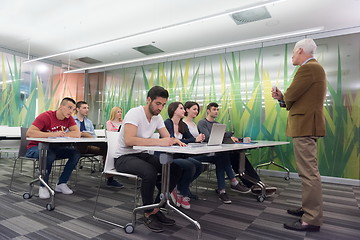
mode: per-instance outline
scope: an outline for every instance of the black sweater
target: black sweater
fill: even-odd
[[[197,142],[196,141],[196,139],[190,132],[188,127],[184,122],[185,126],[185,135],[184,133],[182,139],[178,139],[181,141],[186,144],[191,143]],[[164,123],[170,135],[170,137],[175,137],[174,134],[174,125],[172,120],[168,118],[168,119],[165,120]]]

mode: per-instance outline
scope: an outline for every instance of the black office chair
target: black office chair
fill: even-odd
[[[28,142],[26,139],[26,133],[28,128],[25,128],[21,127],[21,141],[18,153],[18,155],[14,160],[14,162],[12,174],[9,186],[9,192],[19,195],[23,195],[13,190],[12,188],[14,177],[17,161],[20,160],[21,162],[20,173],[22,173],[23,161],[24,160],[32,161],[33,165],[32,171],[32,175],[31,176],[27,175],[24,175],[33,178],[37,177],[36,176],[36,171],[38,168],[38,159],[36,158],[31,158],[24,156],[26,155]]]

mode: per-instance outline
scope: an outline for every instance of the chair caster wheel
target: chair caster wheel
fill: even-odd
[[[288,181],[290,178],[291,177],[288,176],[284,177],[284,179]]]
[[[132,223],[129,223],[125,225],[124,230],[127,234],[130,234],[134,232],[134,225],[133,227]]]
[[[29,199],[33,196],[29,194],[31,193],[24,193],[23,195],[23,199]]]
[[[56,208],[51,204],[46,204],[46,208],[48,211],[52,211]]]
[[[265,198],[264,196],[257,196],[257,201],[260,202],[264,202]]]

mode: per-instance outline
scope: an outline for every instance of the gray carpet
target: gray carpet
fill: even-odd
[[[202,174],[198,181],[198,195],[205,200],[191,200],[191,210],[182,210],[187,214],[198,221],[202,228],[202,238],[207,240],[234,239],[327,239],[360,239],[360,188],[346,185],[328,184],[323,184],[324,206],[324,224],[319,233],[310,233],[289,231],[283,228],[283,223],[297,220],[297,218],[286,213],[286,209],[299,206],[301,200],[299,180],[286,181],[282,178],[270,177],[263,177],[265,182],[278,188],[277,194],[261,203],[257,202],[255,197],[250,194],[244,194],[228,191],[233,204],[226,205],[221,203],[214,192],[215,180],[211,180],[207,191],[206,174]],[[176,226],[166,227],[164,233],[152,233],[143,224],[139,213],[135,232],[131,234],[126,234],[123,229],[94,220],[92,216],[97,188],[99,181],[99,173],[90,174],[90,169],[86,166],[78,172],[77,183],[74,195],[56,194],[56,207],[54,211],[46,211],[45,206],[48,201],[40,199],[35,196],[27,200],[23,200],[22,193],[28,191],[28,183],[30,179],[22,175],[16,174],[16,183],[13,187],[21,193],[21,195],[9,193],[8,189],[12,168],[13,159],[0,159],[0,239],[32,239],[36,240],[79,239],[144,239],[149,240],[154,239],[196,239],[196,229],[191,223],[170,211],[169,215],[176,220]],[[125,189],[117,190],[106,186],[103,180],[98,208],[100,216],[122,225],[130,222],[134,188],[132,182],[127,179],[118,179],[125,184]],[[30,165],[25,162],[24,169],[29,169]],[[75,173],[72,178],[74,183]],[[58,177],[54,175],[54,181]],[[195,193],[196,189],[191,189]]]

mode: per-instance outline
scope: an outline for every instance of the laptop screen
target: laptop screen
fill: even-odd
[[[224,136],[226,128],[226,125],[224,124],[219,124],[215,123],[212,125],[212,129],[210,135],[209,140],[207,145],[218,145],[222,144],[222,143]]]

